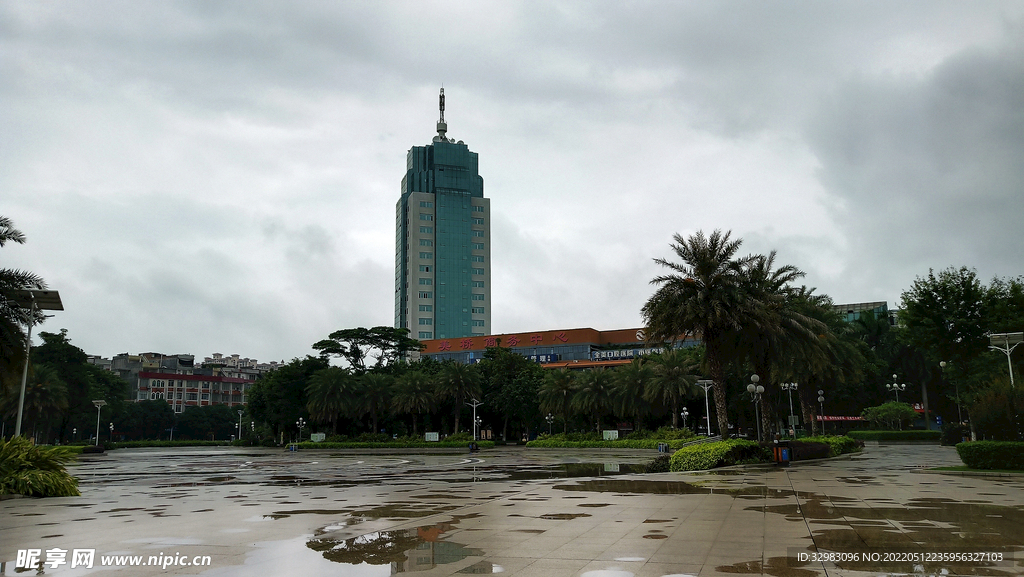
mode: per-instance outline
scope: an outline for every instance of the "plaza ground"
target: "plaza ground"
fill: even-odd
[[[925,574],[1024,575],[1024,476],[968,476],[933,473],[929,468],[961,464],[954,449],[932,445],[880,445],[848,458],[797,464],[787,469],[757,467],[698,473],[636,473],[658,453],[626,450],[498,449],[471,454],[467,452],[285,451],[274,449],[126,449],[83,458],[71,471],[81,478],[81,498],[0,500],[0,559],[11,576],[18,549],[94,549],[97,556],[211,558],[206,566],[46,567],[46,574],[263,576],[368,576],[410,572],[433,576],[478,573],[563,577],[655,577],[685,575],[773,575],[777,576]],[[925,556],[961,553],[960,561],[927,561]]]

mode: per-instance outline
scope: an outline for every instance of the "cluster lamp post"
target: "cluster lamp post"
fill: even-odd
[[[755,408],[755,413],[757,436],[759,442],[763,441],[762,440],[761,423],[759,413],[759,401],[765,389],[764,387],[758,384],[760,375],[754,374],[750,376],[751,384],[747,384],[747,390],[751,395]]]
[[[302,440],[302,430],[306,425],[306,423],[303,418],[300,417],[297,421],[296,424],[299,430],[299,435],[298,439],[300,443]]]
[[[689,414],[689,413],[688,409],[684,407],[681,412],[680,414],[683,420],[683,423],[685,429],[686,427],[687,418]]]
[[[886,384],[886,389],[890,392],[895,392],[896,402],[899,402],[899,398],[898,396],[900,391],[904,391],[906,388],[906,384],[900,384],[896,382],[897,378],[896,374],[892,375],[894,382],[890,384]]]
[[[545,419],[547,422],[549,426],[549,437],[552,433],[552,426],[554,419],[554,417],[552,413],[548,413]]]

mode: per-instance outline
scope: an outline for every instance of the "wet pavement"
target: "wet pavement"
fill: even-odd
[[[223,576],[381,576],[410,571],[432,576],[474,573],[577,577],[654,577],[688,575],[773,575],[779,577],[910,575],[1024,575],[1024,476],[981,477],[938,474],[928,468],[961,465],[954,449],[928,445],[881,445],[849,458],[797,464],[787,469],[757,467],[688,474],[642,474],[643,465],[658,455],[652,451],[567,450],[510,448],[479,452],[395,453],[213,449],[209,448],[116,450],[101,456],[85,456],[71,471],[81,479],[82,498],[0,500],[0,556],[6,574],[13,575],[18,550],[66,551],[66,563],[45,567],[44,574],[195,575]],[[75,549],[96,551],[92,567],[70,567]]]

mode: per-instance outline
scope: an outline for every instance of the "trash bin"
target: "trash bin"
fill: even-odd
[[[790,465],[791,455],[791,449],[788,441],[777,441],[773,449],[775,463],[780,466],[786,467]]]
[[[659,453],[667,453],[668,451],[668,447],[669,447],[667,443],[658,443],[657,447]]]
[[[479,450],[476,442],[472,442],[470,443],[469,444],[469,449],[470,453],[476,452]]]

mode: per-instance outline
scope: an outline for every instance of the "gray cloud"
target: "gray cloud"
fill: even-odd
[[[613,328],[634,325],[672,236],[722,227],[743,238],[745,252],[779,251],[779,259],[807,270],[806,283],[841,300],[892,300],[928,267],[973,264],[983,276],[1020,274],[1020,246],[1011,232],[1021,208],[1023,5],[1015,2],[800,2],[781,5],[748,2],[358,3],[203,2],[68,4],[13,1],[0,4],[0,189],[3,211],[30,237],[27,245],[4,249],[5,264],[37,271],[62,293],[69,308],[43,329],[69,328],[71,338],[93,354],[155,349],[204,355],[215,351],[275,360],[305,354],[311,343],[340,327],[393,322],[394,208],[409,146],[426,144],[433,134],[438,84],[447,86],[449,133],[477,152],[494,213],[494,324],[500,332],[579,326]]]

